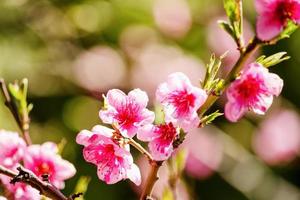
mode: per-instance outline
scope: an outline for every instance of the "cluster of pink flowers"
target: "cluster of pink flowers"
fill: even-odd
[[[69,162],[61,158],[61,157],[58,153],[58,149],[56,144],[49,142],[47,142],[41,145],[34,145],[26,146],[25,142],[18,134],[18,133],[1,130],[0,133],[0,164],[12,170],[17,172],[16,169],[20,164],[21,162],[24,163],[24,167],[30,170],[39,177],[42,178],[42,175],[47,174],[49,175],[49,181],[56,187],[60,189],[64,188],[64,181],[70,178],[75,175],[76,171],[73,165]],[[0,174],[0,181],[5,185],[6,189],[10,194],[11,198],[9,199],[22,200],[37,200],[41,199],[38,191],[30,186],[23,183],[10,184],[10,178]]]
[[[135,165],[126,139],[132,138],[136,135],[139,140],[149,142],[148,145],[150,152],[154,160],[160,161],[168,159],[174,150],[173,143],[178,137],[180,128],[187,131],[198,126],[200,120],[196,112],[208,97],[205,91],[192,85],[189,79],[182,73],[177,72],[170,75],[167,81],[159,86],[156,93],[157,100],[162,104],[165,117],[163,123],[155,125],[153,124],[155,116],[153,112],[147,109],[148,97],[146,93],[138,88],[131,91],[126,96],[122,91],[115,89],[109,91],[105,97],[105,104],[99,115],[103,122],[111,125],[115,129],[111,129],[100,125],[94,127],[92,131],[84,130],[79,133],[76,139],[76,142],[84,146],[83,153],[85,160],[97,166],[99,179],[104,181],[110,185],[124,179],[129,179],[139,186],[141,180],[140,169]]]

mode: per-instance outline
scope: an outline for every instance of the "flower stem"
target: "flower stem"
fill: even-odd
[[[144,155],[148,158],[149,162],[152,162],[153,161],[153,157],[152,156],[147,150],[134,140],[131,138],[127,138],[128,140],[128,144],[130,144],[131,145]]]
[[[140,200],[147,200],[152,198],[149,198],[151,195],[154,184],[155,184],[159,177],[158,176],[158,171],[163,162],[164,161],[155,161],[153,160],[149,162],[151,167],[150,172],[147,178],[145,185],[143,189],[142,194],[140,197]]]

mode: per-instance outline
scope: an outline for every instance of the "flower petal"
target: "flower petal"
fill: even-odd
[[[281,93],[283,86],[283,81],[278,75],[273,73],[269,73],[269,74],[266,80],[266,85],[269,89],[269,91],[270,91],[272,95],[279,96],[280,92]]]
[[[240,104],[236,103],[228,102],[227,104],[226,102],[225,109],[225,117],[229,120],[233,122],[237,122],[242,116],[246,112],[246,108],[244,107]]]
[[[150,125],[147,125],[138,130],[137,137],[139,140],[147,142],[152,141],[156,136],[156,134],[154,130],[154,126],[149,124]]]
[[[131,180],[131,181],[137,185],[140,185],[141,183],[141,174],[139,169],[137,165],[133,164],[132,164],[131,168],[127,170],[127,178]]]
[[[133,102],[139,106],[141,108],[145,108],[147,106],[149,99],[146,92],[143,91],[139,89],[135,89],[131,91],[128,94],[129,101]]]
[[[259,39],[266,41],[270,40],[277,36],[281,32],[283,28],[283,24],[281,24],[281,21],[275,15],[268,13],[267,13],[258,17],[256,27],[256,31]]]
[[[112,106],[116,108],[117,110],[120,107],[122,107],[126,101],[126,94],[120,90],[118,89],[111,89],[113,90],[109,90],[107,94],[107,103]]]

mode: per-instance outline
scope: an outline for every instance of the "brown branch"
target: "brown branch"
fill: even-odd
[[[81,195],[82,194],[76,194],[69,196],[71,197],[67,197],[62,193],[61,193],[59,189],[58,189],[46,180],[46,181],[42,180],[36,176],[33,172],[20,166],[16,169],[20,172],[16,173],[11,170],[4,167],[0,165],[0,174],[2,174],[12,178],[11,183],[12,184],[14,184],[18,182],[21,182],[31,186],[39,191],[41,195],[43,195],[51,199],[56,200],[73,200]]]
[[[151,169],[146,181],[145,185],[143,189],[142,194],[140,198],[140,200],[147,200],[152,199],[151,196],[152,190],[154,185],[159,178],[158,175],[158,171],[161,166],[162,166],[163,162],[164,161],[150,161]]]

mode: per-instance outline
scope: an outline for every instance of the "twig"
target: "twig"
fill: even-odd
[[[12,178],[11,183],[12,184],[16,184],[14,183],[21,182],[27,184],[36,189],[40,192],[40,194],[45,196],[54,200],[73,200],[78,197],[80,196],[80,194],[76,194],[72,195],[69,197],[67,197],[62,193],[57,188],[47,181],[44,181],[40,179],[32,172],[31,171],[20,166],[16,169],[20,172],[16,173],[0,165],[0,174],[2,174]]]
[[[153,161],[153,158],[151,154],[145,149],[141,145],[131,138],[127,138],[128,140],[128,144],[132,145],[132,146],[142,153],[142,154],[146,156],[149,161],[149,162]]]

